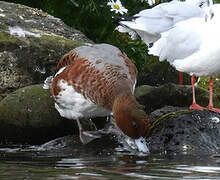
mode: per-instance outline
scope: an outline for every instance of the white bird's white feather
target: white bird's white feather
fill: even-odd
[[[177,23],[172,29],[163,34],[159,40],[154,43],[153,47],[149,49],[149,54],[157,55],[162,60],[167,59],[177,70],[198,76],[211,76],[216,74],[220,72],[220,38],[219,34],[220,30],[220,4],[212,5],[212,12],[215,14],[211,20],[207,21],[203,18],[192,18],[188,20]]]
[[[155,8],[144,10],[135,15],[133,21],[121,21],[120,24],[125,26],[134,30],[149,47],[149,54],[158,56],[160,61],[166,60],[178,70],[184,72],[198,76],[211,76],[220,72],[220,38],[219,34],[220,30],[220,4],[213,5],[212,0],[187,0],[182,2],[175,0],[168,3],[163,3],[154,7]]]
[[[130,21],[121,21],[119,22],[120,24],[129,28],[135,31],[147,45],[154,42],[160,38],[161,37],[161,33],[165,32],[172,28],[175,24],[181,21],[183,21],[193,17],[205,17],[205,15],[206,11],[198,6],[199,2],[203,1],[205,0],[198,0],[193,3],[190,1],[183,2],[175,0],[168,3],[163,3],[154,7],[154,8],[144,10],[139,12],[138,14],[134,15],[134,19]]]

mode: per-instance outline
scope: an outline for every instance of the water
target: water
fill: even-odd
[[[113,179],[164,179],[168,180],[191,179],[207,179],[205,180],[214,179],[220,179],[220,159],[218,155],[205,155],[201,156],[195,155],[176,155],[174,154],[170,155],[165,153],[161,154],[154,154],[152,153],[148,156],[138,156],[132,155],[127,152],[119,151],[112,146],[109,148],[104,147],[84,146],[52,149],[50,150],[39,150],[39,147],[24,147],[14,146],[9,148],[5,147],[0,148],[0,179],[2,180],[37,179],[35,180],[42,179],[50,180],[63,179],[67,180],[76,179],[85,180],[96,179],[100,180]]]

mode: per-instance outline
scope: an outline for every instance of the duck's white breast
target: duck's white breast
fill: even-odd
[[[57,96],[55,96],[56,103],[55,104],[55,108],[57,109],[61,116],[70,119],[88,118],[97,117],[108,116],[111,112],[111,111],[99,106],[98,106],[94,103],[88,98],[86,98],[81,94],[75,91],[73,87],[63,80],[61,78],[58,85],[60,86],[61,90]]]

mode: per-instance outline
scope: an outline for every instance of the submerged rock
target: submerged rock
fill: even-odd
[[[18,4],[4,2],[0,0],[0,5],[1,9],[0,14],[0,94],[5,93],[9,93],[19,88],[32,84],[42,83],[46,77],[53,74],[57,63],[62,56],[64,54],[70,50],[85,43],[92,43],[92,41],[87,38],[80,32],[66,25],[59,19],[39,10]]]

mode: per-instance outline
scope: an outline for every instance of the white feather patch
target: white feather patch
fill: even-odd
[[[89,98],[85,99],[83,95],[75,91],[73,87],[63,80],[60,80],[58,84],[61,88],[61,92],[55,97],[56,102],[55,107],[57,109],[61,116],[65,117],[69,119],[88,118],[95,117],[99,117],[106,116],[110,115],[111,111],[99,106],[95,105]]]

